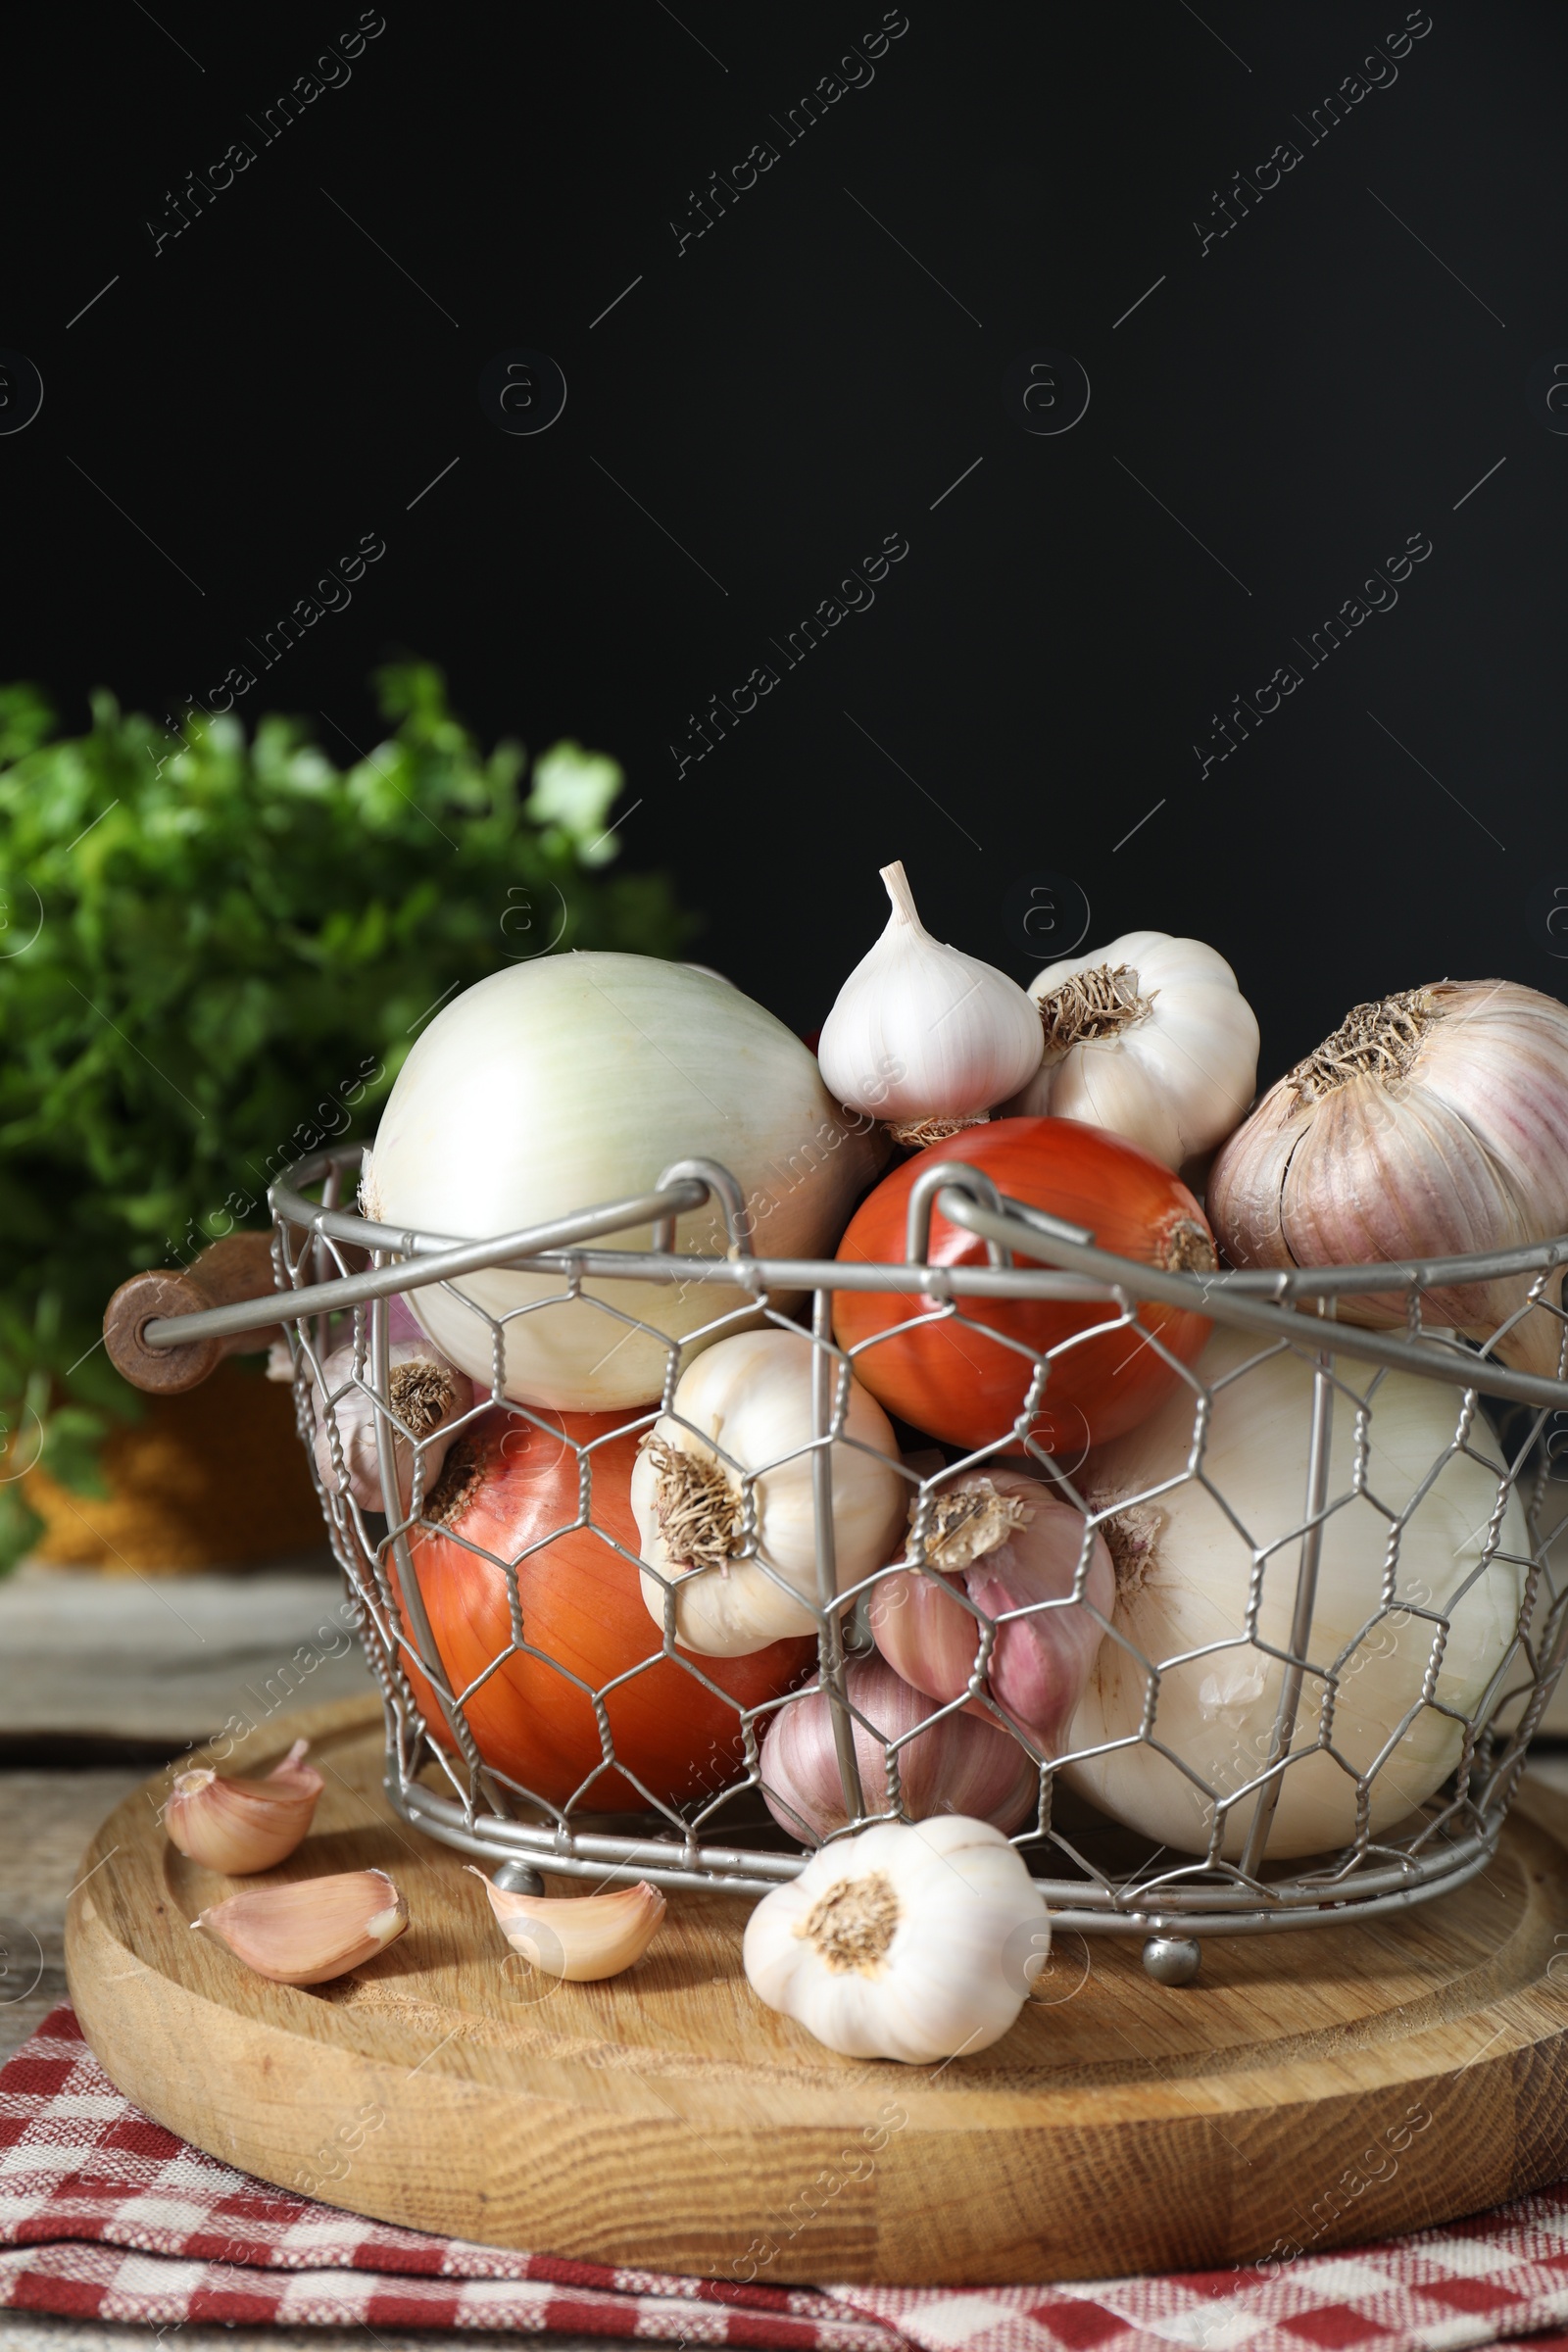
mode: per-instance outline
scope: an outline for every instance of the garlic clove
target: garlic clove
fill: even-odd
[[[585,1897],[548,1898],[499,1888],[471,1864],[467,1870],[483,1884],[497,1921],[510,1946],[543,1973],[570,1982],[595,1982],[620,1974],[642,1957],[662,1925],[667,1907],[662,1893],[646,1882],[613,1891]]]
[[[212,1870],[235,1877],[272,1868],[292,1854],[308,1834],[323,1784],[321,1774],[303,1761],[310,1742],[301,1739],[268,1778],[257,1780],[221,1776],[210,1767],[195,1768],[176,1776],[164,1810],[165,1827],[172,1843],[189,1858]]]
[[[898,1141],[929,1144],[982,1119],[992,1107],[1022,1088],[1040,1067],[1045,1042],[1039,1015],[1024,991],[998,969],[933,938],[920,922],[902,861],[880,872],[894,909],[881,937],[845,983],[822,1029],[817,1057],[825,1083],[845,1107],[887,1121]]]
[[[300,1986],[335,1980],[378,1954],[402,1935],[410,1922],[407,1902],[386,1872],[374,1869],[241,1891],[205,1910],[190,1926],[209,1934],[256,1973],[273,1982]]]

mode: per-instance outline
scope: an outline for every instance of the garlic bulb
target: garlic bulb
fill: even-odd
[[[651,1191],[665,1168],[694,1156],[717,1160],[736,1178],[760,1248],[778,1259],[829,1256],[884,1148],[870,1120],[848,1120],[835,1108],[810,1051],[764,1008],[725,982],[651,956],[575,951],[511,965],[459,994],[422,1028],[399,1073],[363,1168],[362,1199],[368,1217],[400,1228],[474,1239],[509,1234]],[[408,1295],[413,1313],[443,1354],[488,1391],[493,1378],[494,1334],[484,1315],[504,1317],[505,1395],[524,1403],[570,1411],[648,1406],[662,1396],[671,1339],[695,1350],[714,1319],[714,1293],[701,1282],[658,1286],[590,1275],[569,1298],[555,1273],[500,1266]],[[712,1200],[675,1221],[678,1252],[722,1257],[732,1242],[719,1204]],[[636,1251],[653,1246],[648,1225],[614,1234],[613,1248]],[[788,1312],[790,1298],[774,1292],[769,1304]]]
[[[652,1618],[663,1627],[667,1586],[676,1584],[675,1638],[687,1649],[714,1656],[745,1656],[783,1637],[816,1630],[816,1547],[811,1450],[813,1343],[799,1330],[774,1327],[736,1335],[709,1348],[690,1365],[674,1392],[673,1409],[645,1440],[629,1487],[644,1563],[640,1589]],[[852,1377],[841,1432],[830,1446],[838,1589],[851,1587],[883,1562],[904,1513],[904,1486],[893,1429],[878,1403]]]
[[[409,1435],[392,1434],[400,1499],[406,1512],[413,1498],[416,1445],[421,1465],[420,1499],[436,1486],[459,1421],[471,1409],[474,1386],[422,1336],[390,1345],[387,1401]],[[320,1388],[310,1391],[317,1424],[314,1451],[318,1475],[328,1493],[348,1493],[362,1508],[380,1512],[384,1507],[377,1451],[377,1417],[367,1361],[356,1382],[354,1345],[349,1342],[332,1352],[320,1366]]]
[[[409,1923],[408,1903],[385,1872],[373,1869],[243,1891],[213,1905],[189,1924],[221,1943],[254,1972],[274,1982],[298,1986],[332,1981],[376,1955],[402,1935]]]
[[[958,1698],[970,1685],[981,1634],[980,1623],[954,1593],[956,1584],[997,1629],[986,1677],[990,1692],[1002,1709],[1053,1753],[1081,1696],[1115,1601],[1111,1559],[1102,1535],[1088,1533],[1084,1518],[1032,1477],[999,1467],[961,1477],[930,1498],[924,1556],[935,1575],[907,1568],[878,1582],[870,1600],[870,1626],[879,1648],[907,1683],[941,1702]],[[919,1504],[910,1510],[911,1524],[918,1524]]]
[[[1042,1066],[1007,1108],[1008,1115],[1054,1115],[1078,1119],[1121,1135],[1174,1170],[1229,1136],[1253,1097],[1259,1040],[1258,1024],[1224,957],[1200,941],[1145,929],[1116,939],[1108,947],[1050,965],[1029,986],[1046,1029]]]
[[[1268,1093],[1215,1161],[1208,1190],[1208,1213],[1228,1257],[1237,1266],[1280,1267],[1377,1262],[1493,1250],[1568,1232],[1568,1008],[1534,990],[1508,982],[1443,982],[1354,1007],[1339,1030]],[[1531,1276],[1430,1292],[1422,1300],[1425,1320],[1484,1341],[1525,1304]],[[1556,1376],[1564,1325],[1548,1308],[1536,1305],[1494,1349],[1510,1365]],[[1346,1295],[1339,1313],[1352,1322],[1397,1328],[1406,1322],[1402,1293]]]
[[[310,1742],[300,1739],[269,1777],[261,1780],[223,1777],[211,1768],[196,1768],[177,1775],[162,1815],[171,1841],[191,1859],[208,1868],[233,1876],[273,1868],[295,1850],[309,1832],[323,1782],[320,1773],[303,1761]]]
[[[510,1946],[543,1973],[571,1982],[595,1982],[618,1975],[635,1963],[648,1948],[662,1923],[666,1907],[663,1895],[646,1882],[606,1893],[565,1899],[534,1896],[500,1888],[468,1865],[484,1886],[494,1914]]]
[[[1255,1796],[1241,1797],[1218,1822],[1216,1803],[1139,1736],[1153,1663],[1175,1660],[1161,1675],[1152,1735],[1225,1801],[1266,1769],[1291,1632],[1304,1504],[1313,1386],[1312,1366],[1292,1350],[1260,1355],[1256,1339],[1217,1330],[1194,1370],[1214,1395],[1200,1480],[1183,1477],[1194,1442],[1194,1399],[1183,1392],[1133,1432],[1091,1454],[1078,1482],[1097,1507],[1134,1497],[1106,1527],[1118,1583],[1112,1636],[1103,1642],[1067,1737],[1072,1750],[1122,1740],[1137,1742],[1062,1768],[1070,1785],[1117,1819],[1174,1849],[1238,1857],[1251,1822]],[[1393,1371],[1376,1377],[1345,1356],[1337,1359],[1329,1484],[1306,1676],[1267,1848],[1270,1858],[1330,1851],[1356,1836],[1358,1774],[1370,1773],[1370,1833],[1374,1838],[1420,1807],[1456,1764],[1464,1716],[1474,1711],[1515,1637],[1530,1550],[1517,1496],[1509,1493],[1494,1554],[1481,1567],[1499,1500],[1499,1476],[1469,1451],[1446,1452],[1459,1433],[1460,1392]],[[1255,1643],[1245,1631],[1255,1549],[1263,1559]],[[1364,1461],[1359,1458],[1356,1403],[1347,1390],[1370,1399]]]
[[[888,1764],[897,1760],[901,1814],[917,1821],[942,1812],[969,1815],[1010,1832],[1036,1811],[1040,1774],[1026,1751],[996,1720],[958,1711],[939,1717],[937,1702],[907,1685],[882,1657],[854,1659],[846,1670],[845,1693],[857,1718],[852,1731],[867,1816],[894,1810]],[[819,1841],[848,1824],[836,1750],[831,1700],[819,1690],[787,1701],[771,1723],[762,1750],[761,1792],[775,1821],[792,1837]],[[917,1735],[891,1759],[885,1745],[911,1733]]]
[[[917,1824],[879,1824],[822,1848],[797,1877],[769,1892],[751,1915],[744,1936],[744,1963],[751,1987],[764,2003],[794,2018],[825,2045],[845,2055],[924,2064],[975,2052],[996,2042],[1014,2023],[1050,1941],[1044,1898],[1015,1849],[990,1825],[946,1813]]]
[[[1041,1062],[1040,1023],[1022,990],[1001,971],[932,938],[919,920],[902,861],[880,871],[894,909],[880,939],[846,981],[821,1031],[817,1058],[827,1087],[845,1107],[888,1121],[896,1141],[922,1144],[934,1142],[983,1118],[990,1108],[1024,1084]]]

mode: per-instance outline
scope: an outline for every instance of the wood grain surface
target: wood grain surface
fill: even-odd
[[[1550,1791],[1526,1790],[1492,1868],[1464,1889],[1392,1920],[1209,1943],[1196,1987],[1163,1989],[1144,1976],[1136,1943],[1061,1936],[1040,1993],[993,2049],[930,2070],[842,2060],[753,1998],[740,1968],[743,1899],[673,1894],[665,1928],[637,1969],[608,1984],[558,1984],[507,1952],[463,1858],[406,1829],[382,1796],[380,1713],[354,1701],[275,1722],[235,1753],[241,1769],[264,1768],[304,1733],[328,1780],[311,1839],[274,1878],[381,1865],[409,1897],[411,1931],[383,1956],[337,1984],[300,1991],[261,1982],[185,1923],[231,1886],[170,1848],[158,1823],[162,1774],[111,1813],[85,1858],[68,1917],[67,1969],[80,2021],[107,2071],[138,2106],[233,2164],[353,2210],[479,2240],[746,2280],[1015,2281],[1278,2261],[1477,2210],[1562,2172],[1568,2109],[1568,1994],[1549,1972],[1568,1951],[1568,1803]]]

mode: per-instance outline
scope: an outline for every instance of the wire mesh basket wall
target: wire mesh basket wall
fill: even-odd
[[[1568,1382],[1509,1367],[1494,1350],[1422,1324],[1422,1296],[1468,1278],[1530,1277],[1525,1312],[1555,1318],[1568,1241],[1440,1264],[1262,1274],[1168,1274],[1098,1251],[1090,1235],[997,1196],[985,1176],[951,1159],[923,1174],[911,1197],[907,1262],[884,1268],[754,1257],[737,1186],[711,1162],[680,1162],[648,1194],[526,1234],[474,1243],[373,1226],[350,1207],[360,1152],[345,1147],[301,1162],[273,1192],[275,1276],[294,1298],[287,1323],[300,1428],[386,1710],[388,1794],[407,1821],[527,1886],[531,1871],[760,1892],[802,1868],[815,1838],[906,1812],[926,1743],[961,1715],[1008,1750],[1008,1826],[1062,1928],[1168,1938],[1294,1927],[1407,1906],[1485,1868],[1568,1643],[1567,1538],[1555,1524],[1546,1441]],[[961,1335],[984,1300],[1054,1297],[1100,1303],[1094,1325],[1164,1355],[1174,1377],[1141,1484],[1105,1480],[1102,1463],[1049,1454],[1032,1434],[1060,1350],[1019,1364],[1017,1412],[983,1448],[898,1461],[908,1515],[905,1544],[856,1584],[839,1583],[832,1497],[858,1444],[846,1423],[858,1361],[833,1340],[832,1295],[848,1287],[897,1292],[912,1317],[943,1316]],[[723,1577],[722,1564],[658,1575],[608,1499],[612,1451],[670,1429],[680,1375],[705,1346],[756,1325],[798,1333],[812,1351],[810,1438],[793,1454],[815,1510],[814,1583],[791,1582],[815,1642],[765,1689],[678,1643],[676,1607],[692,1578]],[[1006,1470],[1025,1470],[1077,1517],[1078,1557],[1063,1592],[1025,1610],[990,1614],[937,1566],[936,1533]],[[544,1310],[602,1319],[607,1349],[634,1333],[663,1348],[663,1396],[612,1429],[585,1429],[505,1395],[508,1326]],[[886,1609],[927,1585],[973,1619],[974,1660],[963,1690],[896,1731],[861,1701]],[[434,1442],[397,1385],[390,1300],[423,1292],[482,1330],[492,1377]],[[997,1662],[1015,1623],[1055,1612],[1093,1630],[1095,1692],[1050,1745],[1021,1724],[998,1691]],[[563,1579],[540,1600],[553,1546],[568,1537],[644,1602],[635,1652],[599,1682],[550,1647]],[[1211,1621],[1169,1628],[1138,1613],[1138,1577],[1153,1529],[1228,1563],[1211,1590]],[[453,1507],[499,1447],[512,1472],[555,1499],[518,1549],[490,1548]],[[784,1719],[805,1706],[830,1731],[836,1788],[813,1829],[769,1783]],[[1198,1370],[1178,1362],[1138,1318],[1151,1298],[1197,1307],[1220,1334]],[[773,1462],[738,1462],[742,1557],[778,1584],[757,1501]],[[710,1199],[723,1205],[732,1245],[723,1258],[675,1254],[675,1219]],[[959,1269],[923,1262],[935,1205],[987,1243],[988,1263]],[[474,1300],[471,1278],[501,1265],[551,1278],[534,1298],[500,1315]],[[380,1510],[355,1499],[342,1449],[372,1412]],[[698,1283],[712,1313],[680,1342],[660,1332],[660,1299]],[[1353,1327],[1338,1311],[1394,1290],[1406,1300],[1403,1331]],[[610,1278],[647,1298],[636,1315],[597,1295]],[[186,1327],[240,1329],[245,1310],[229,1307]],[[434,1607],[440,1575],[459,1578],[458,1601]]]

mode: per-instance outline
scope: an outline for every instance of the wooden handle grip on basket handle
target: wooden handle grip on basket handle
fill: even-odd
[[[196,1312],[264,1297],[274,1288],[270,1235],[240,1232],[210,1245],[186,1270],[150,1270],[130,1278],[116,1291],[105,1313],[105,1345],[112,1363],[131,1385],[152,1394],[180,1394],[198,1387],[230,1353],[263,1349],[284,1334],[279,1323],[224,1339],[212,1338],[163,1349],[148,1346],[142,1336],[147,1324],[155,1319]]]

